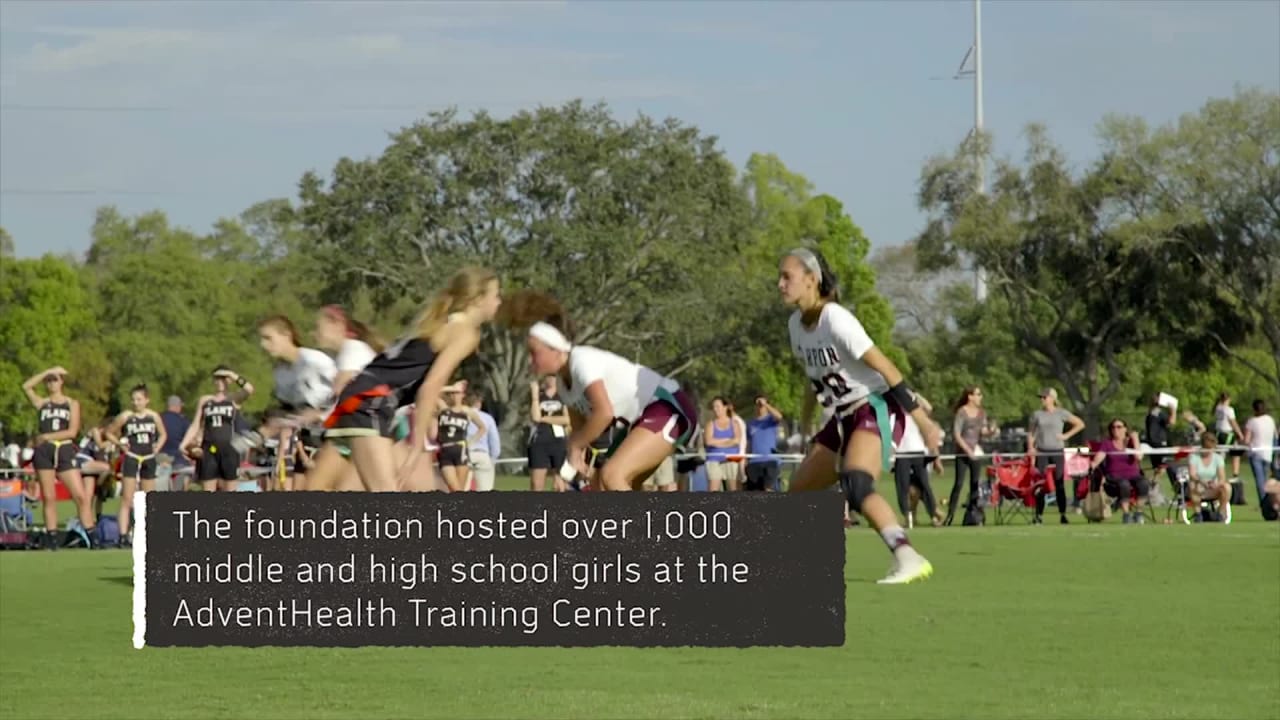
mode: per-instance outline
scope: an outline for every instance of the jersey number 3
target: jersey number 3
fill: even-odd
[[[838,400],[848,394],[851,391],[842,375],[838,373],[829,373],[820,380],[811,380],[814,391],[819,397],[823,396],[825,390],[829,390],[831,394],[830,398],[824,399],[822,403],[824,407],[831,405],[833,401]]]

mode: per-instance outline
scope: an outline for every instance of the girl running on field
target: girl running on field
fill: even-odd
[[[384,349],[384,344],[370,328],[350,316],[340,305],[328,305],[321,309],[316,317],[315,340],[319,348],[336,353],[337,376],[332,384],[335,396]]]
[[[824,490],[838,480],[850,507],[868,520],[880,534],[894,558],[893,567],[880,584],[903,584],[926,578],[932,573],[932,565],[913,548],[889,503],[875,491],[875,482],[883,471],[888,471],[893,444],[901,440],[906,413],[910,413],[921,431],[926,447],[937,447],[941,431],[915,400],[900,371],[874,344],[856,317],[839,303],[838,283],[822,257],[809,249],[795,249],[780,261],[778,288],[784,303],[797,309],[788,320],[792,351],[802,362],[815,394],[806,397],[801,420],[806,426],[813,413],[814,398],[833,411],[830,419],[812,440],[810,449],[792,479],[790,491]]]
[[[107,440],[121,448],[124,454],[120,475],[122,484],[121,499],[118,515],[119,531],[127,546],[130,542],[129,533],[134,494],[139,487],[145,492],[154,492],[157,466],[156,455],[167,439],[163,422],[159,414],[149,408],[149,391],[144,383],[134,387],[130,393],[132,409],[121,413],[105,431]]]
[[[636,491],[661,463],[690,441],[698,429],[698,407],[690,392],[674,380],[608,351],[572,343],[573,330],[560,303],[544,293],[529,291],[507,301],[511,326],[529,326],[527,343],[534,375],[557,375],[564,403],[569,407],[572,431],[567,443],[567,463],[575,474],[589,476],[588,448],[603,432],[618,424],[621,428],[598,476],[602,490]]]
[[[76,462],[76,448],[74,441],[81,428],[80,403],[64,394],[66,370],[61,367],[54,367],[28,378],[23,385],[23,391],[38,413],[38,429],[32,462],[40,485],[44,513],[45,533],[41,542],[46,549],[56,549],[58,527],[56,481],[61,480],[72,496],[77,508],[80,523],[90,538],[96,521],[92,506],[92,495],[86,492]],[[49,395],[44,399],[33,389],[43,382]]]
[[[316,318],[315,339],[318,347],[336,354],[337,375],[333,383],[334,397],[340,395],[345,386],[363,370],[386,346],[368,326],[352,317],[345,309],[338,305],[327,305],[319,311]],[[335,489],[342,491],[362,491],[363,487],[358,471],[349,463],[347,469]]]
[[[274,389],[272,394],[279,406],[274,418],[268,421],[267,431],[278,439],[278,456],[292,461],[292,477],[285,480],[285,490],[306,488],[306,450],[303,446],[303,435],[311,425],[318,428],[333,407],[334,401],[333,385],[339,372],[333,359],[322,351],[301,346],[300,334],[290,319],[282,314],[265,318],[258,327],[261,348],[277,362],[273,370]]]
[[[426,451],[426,435],[435,423],[441,391],[462,361],[474,353],[480,341],[482,327],[493,319],[502,302],[499,281],[491,269],[468,268],[457,273],[415,321],[409,333],[377,356],[345,386],[332,413],[325,422],[324,444],[317,456],[309,480],[309,490],[333,490],[348,464],[339,451],[340,445],[347,444],[366,491],[395,492],[402,481],[411,477]],[[394,425],[397,408],[413,403],[415,407],[408,449],[399,468],[393,463]]]

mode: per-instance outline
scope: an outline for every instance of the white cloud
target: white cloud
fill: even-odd
[[[44,42],[37,43],[17,64],[18,74],[73,73],[113,65],[135,65],[159,61],[177,51],[188,52],[194,47],[214,45],[211,38],[195,31],[176,29],[141,29],[107,28],[85,29],[50,27],[37,30],[40,34],[72,38],[77,41],[66,47],[55,47]]]
[[[643,71],[642,61],[629,68],[617,53],[579,51],[548,44],[531,44],[538,22],[556,21],[566,3],[524,3],[372,3],[325,5],[264,4],[245,8],[250,13],[233,26],[157,24],[143,5],[124,27],[31,23],[15,32],[34,35],[38,41],[14,52],[14,28],[8,28],[2,82],[7,103],[92,106],[217,107],[272,101],[280,109],[306,105],[402,105],[429,99],[431,105],[468,104],[573,96],[643,99],[692,93],[684,81],[669,84]],[[626,75],[639,75],[635,80],[617,80]]]

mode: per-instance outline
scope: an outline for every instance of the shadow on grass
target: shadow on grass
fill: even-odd
[[[133,577],[131,576],[99,576],[100,581],[129,587],[133,587]]]

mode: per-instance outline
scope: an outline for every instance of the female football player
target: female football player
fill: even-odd
[[[527,343],[534,375],[557,375],[564,404],[569,407],[572,431],[567,443],[567,460],[561,474],[590,476],[587,452],[593,441],[615,424],[624,432],[617,433],[606,464],[599,470],[599,481],[603,490],[624,491],[638,490],[646,479],[669,457],[691,440],[698,430],[698,407],[690,392],[674,380],[608,351],[572,343],[573,330],[560,303],[544,293],[528,291],[508,301],[509,324],[516,327],[529,325]]]
[[[891,506],[874,488],[880,474],[889,469],[892,447],[901,438],[906,413],[910,413],[922,432],[927,447],[938,447],[940,430],[914,398],[900,371],[874,344],[857,318],[839,303],[838,283],[823,258],[812,250],[796,249],[784,256],[779,267],[778,289],[785,304],[797,308],[789,320],[790,343],[812,384],[814,395],[806,397],[801,422],[807,425],[811,417],[815,398],[834,412],[823,428],[812,438],[811,447],[791,482],[790,491],[824,490],[838,480],[850,507],[868,520],[879,533],[894,558],[894,566],[880,584],[902,584],[926,578],[932,573],[932,565],[912,547]]]
[[[71,494],[77,508],[80,522],[88,534],[96,525],[92,494],[86,492],[80,473],[75,461],[76,453],[75,439],[80,430],[81,420],[79,402],[63,393],[67,371],[61,367],[54,367],[32,376],[23,383],[23,391],[38,413],[38,434],[35,439],[33,461],[41,491],[45,525],[45,533],[41,540],[46,549],[57,549],[56,533],[58,528],[56,480],[61,480]],[[34,389],[42,382],[49,396],[41,397]]]
[[[324,444],[308,477],[308,489],[331,490],[348,464],[339,451],[339,443],[347,444],[366,491],[394,492],[414,471],[425,452],[428,429],[435,427],[441,391],[462,361],[477,350],[483,326],[493,319],[502,302],[499,282],[493,270],[468,268],[458,272],[421,313],[408,334],[376,356],[367,366],[342,389],[336,407],[325,422]],[[415,406],[410,443],[398,469],[393,460],[395,410],[408,403]]]
[[[129,537],[134,494],[140,488],[145,492],[154,492],[157,467],[156,455],[167,439],[165,428],[161,416],[149,407],[149,392],[146,384],[140,384],[131,389],[132,410],[121,413],[106,430],[105,434],[108,440],[122,449],[124,456],[120,475],[122,486],[118,518],[119,530],[123,539]]]

